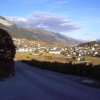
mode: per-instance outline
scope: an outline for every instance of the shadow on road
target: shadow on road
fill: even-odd
[[[39,68],[53,71],[61,73],[66,74],[78,75],[79,76],[92,78],[96,80],[99,80],[100,82],[100,65],[96,65],[88,64],[88,65],[85,63],[77,64],[67,63],[53,62],[42,61],[34,60],[23,60],[23,62],[32,66]]]

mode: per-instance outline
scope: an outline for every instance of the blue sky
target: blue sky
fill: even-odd
[[[31,25],[35,25],[39,27],[41,26],[42,27],[50,29],[54,31],[59,32],[63,34],[77,39],[88,40],[94,40],[100,38],[100,0],[3,0],[1,1],[0,2],[0,14],[3,16],[9,16],[9,19],[12,21],[16,21],[14,20],[18,18],[22,18],[26,19],[27,24],[28,23],[30,22]],[[15,19],[10,19],[13,17]],[[20,22],[22,22],[21,19]],[[17,23],[19,23],[18,21]],[[25,24],[25,21],[24,22]]]

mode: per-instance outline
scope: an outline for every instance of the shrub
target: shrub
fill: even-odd
[[[14,72],[14,62],[15,50],[15,46],[11,37],[7,31],[3,29],[0,29],[0,70],[4,70],[2,72],[4,71],[7,75],[10,75],[10,73],[14,74],[15,70]]]

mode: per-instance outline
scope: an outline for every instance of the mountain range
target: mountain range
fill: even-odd
[[[99,43],[100,43],[100,39],[97,39],[96,42]]]
[[[31,26],[25,27],[18,25],[15,24],[17,23],[12,22],[5,18],[1,16],[0,17],[0,28],[2,28],[8,31],[13,38],[22,38],[26,39],[31,40],[41,41],[49,44],[61,45],[68,46],[76,45],[82,42],[79,42],[81,41],[68,37],[56,32],[52,32],[52,31],[46,29],[40,28],[34,26],[34,27]]]

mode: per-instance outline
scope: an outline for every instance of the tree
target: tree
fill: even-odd
[[[2,29],[0,29],[0,62],[3,61],[13,61],[15,54],[15,46],[11,37],[6,30]]]
[[[16,49],[15,51],[16,48],[11,37],[7,31],[3,29],[0,29],[0,73],[1,71],[0,76],[1,77],[3,77],[1,78],[6,77],[10,75],[14,75],[15,73],[14,61],[15,53]],[[3,74],[2,76],[1,74],[2,72]]]

